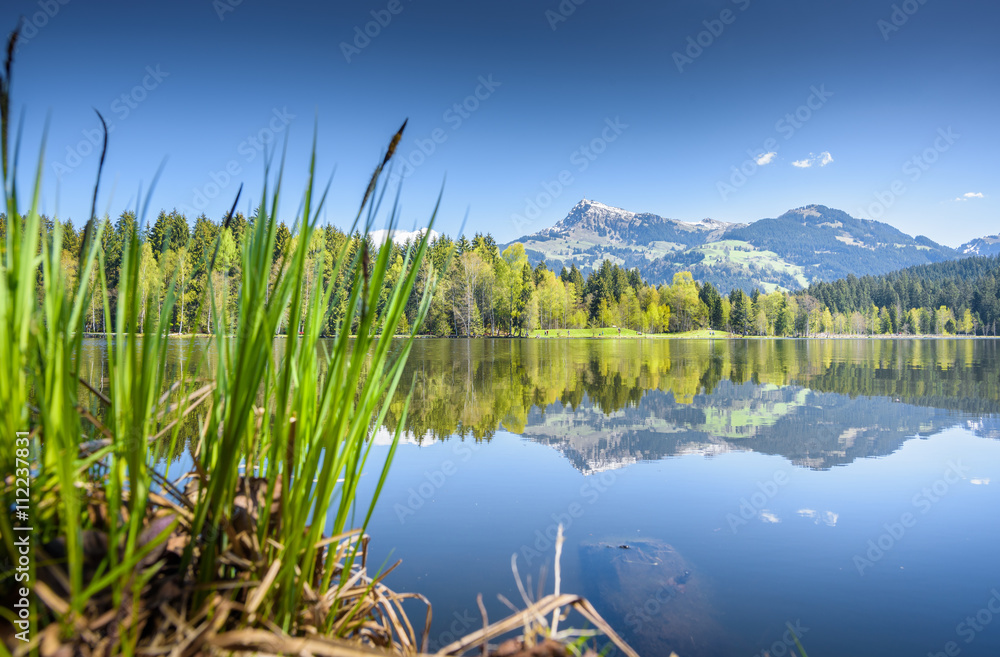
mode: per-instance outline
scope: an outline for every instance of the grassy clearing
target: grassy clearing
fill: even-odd
[[[793,276],[802,287],[806,287],[809,283],[802,267],[787,262],[777,254],[770,251],[759,249],[747,242],[736,240],[721,240],[696,247],[690,250],[704,254],[704,264],[708,265],[719,266],[730,264],[746,270],[752,265],[776,272]],[[765,283],[761,285],[766,293],[772,292],[779,287],[772,283]]]
[[[533,338],[568,338],[566,337],[579,338],[618,337],[618,329],[614,328],[597,328],[593,329],[587,328],[585,329],[557,329],[543,330],[539,329],[528,332],[528,337]],[[634,337],[638,336],[638,332],[630,329],[621,329],[621,337]]]
[[[735,336],[729,332],[709,329],[700,329],[696,330],[688,331],[664,335],[663,337],[671,338],[692,339],[727,339]]]
[[[529,332],[528,337],[552,339],[557,338],[635,338],[662,339],[703,339],[707,338],[722,339],[732,337],[732,334],[722,331],[706,329],[702,329],[676,333],[658,334],[641,333],[631,329],[622,329],[620,335],[617,328],[610,328],[588,329],[565,329],[533,330]]]

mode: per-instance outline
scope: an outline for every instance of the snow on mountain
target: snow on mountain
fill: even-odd
[[[989,236],[974,239],[958,247],[958,251],[963,255],[968,256],[991,256],[1000,254],[1000,234]]]

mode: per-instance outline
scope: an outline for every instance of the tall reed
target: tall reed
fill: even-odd
[[[134,654],[143,638],[143,606],[152,582],[174,578],[173,612],[181,618],[211,618],[221,599],[240,602],[248,612],[228,622],[233,627],[261,626],[292,636],[307,630],[352,637],[361,625],[359,598],[338,595],[348,584],[359,541],[345,537],[351,529],[365,530],[396,450],[400,428],[383,463],[370,464],[373,428],[381,425],[402,378],[403,366],[429,305],[437,277],[433,273],[405,338],[394,340],[428,246],[429,230],[411,252],[381,311],[376,313],[390,266],[391,241],[371,252],[367,238],[352,259],[347,244],[334,257],[336,272],[325,283],[320,271],[311,272],[307,253],[330,186],[317,191],[315,138],[293,247],[273,280],[262,274],[272,269],[284,157],[272,177],[268,166],[259,214],[242,249],[234,335],[223,306],[216,306],[210,274],[205,298],[214,331],[208,342],[219,356],[169,382],[164,368],[175,283],[170,283],[159,313],[139,293],[141,242],[137,232],[124,245],[116,304],[109,301],[97,216],[90,217],[80,255],[80,286],[70,290],[61,274],[62,237],[58,221],[47,231],[38,213],[42,176],[41,155],[27,211],[21,211],[16,192],[17,146],[9,159],[10,87],[15,35],[11,38],[0,86],[6,230],[0,278],[0,463],[12,473],[14,432],[30,430],[39,447],[32,468],[35,535],[48,561],[34,565],[48,575],[35,580],[43,604],[34,617],[40,627],[58,623],[60,640],[70,642],[94,623],[94,616],[118,608],[102,639],[109,653]],[[86,311],[95,293],[104,311],[108,360],[108,393],[81,386],[79,366]],[[384,214],[390,231],[399,221],[398,199],[388,206],[383,178],[405,127],[403,123],[371,177],[351,229],[367,230]],[[171,459],[180,445],[189,445],[194,469],[187,484],[166,482],[153,450],[166,439]],[[347,314],[331,344],[319,342],[332,298],[347,298]],[[362,472],[371,465],[377,478],[374,498],[359,510],[357,492]],[[15,556],[10,518],[4,512],[0,524],[6,556]],[[327,606],[324,614],[305,613],[305,595],[315,604],[318,590]],[[198,417],[196,435],[185,435],[190,417]],[[96,415],[88,411],[96,396],[105,411]],[[3,489],[8,509],[13,492],[9,479]],[[289,321],[288,337],[277,337],[284,321]],[[149,197],[136,213],[142,222]],[[164,556],[174,551],[180,566]]]

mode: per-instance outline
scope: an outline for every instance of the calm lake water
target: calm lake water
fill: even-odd
[[[497,594],[523,607],[510,564],[514,554],[522,577],[551,593],[556,526],[563,523],[562,590],[583,594],[643,656],[790,655],[790,623],[811,655],[999,655],[1000,647],[1000,342],[976,340],[419,340],[406,368],[418,381],[403,440],[369,528],[374,563],[404,561],[386,580],[394,590],[424,593],[434,605],[432,650],[482,625],[475,597],[482,592],[491,621],[510,613]],[[382,429],[373,461],[383,458],[390,435]],[[370,495],[378,475],[365,477],[361,496]],[[422,624],[422,608],[414,606],[412,620]]]
[[[1000,655],[1000,342],[949,340],[938,341],[424,340],[417,345],[408,368],[419,378],[405,445],[401,446],[370,528],[375,555],[404,561],[389,577],[394,589],[420,591],[434,603],[433,648],[482,625],[475,598],[482,592],[491,620],[506,614],[497,592],[523,607],[513,578],[510,555],[517,554],[519,572],[537,588],[540,570],[546,567],[545,592],[552,592],[555,527],[562,522],[567,532],[562,561],[562,590],[582,593],[642,655],[724,655],[789,654],[787,624],[792,623],[809,655]]]

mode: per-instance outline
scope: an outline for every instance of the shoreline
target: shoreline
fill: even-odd
[[[993,340],[1000,339],[999,336],[931,334],[919,335],[864,335],[842,334],[821,334],[806,336],[779,336],[741,335],[723,332],[699,331],[695,332],[656,334],[606,335],[538,335],[516,336],[501,335],[495,336],[416,336],[421,339],[467,339],[554,340],[580,339],[595,340],[637,340],[641,339],[660,340],[666,339],[681,340],[799,340],[803,341],[816,340]]]
[[[604,335],[527,335],[523,336],[499,335],[453,336],[416,335],[415,339],[472,340],[636,340],[642,339],[657,340],[671,339],[676,340],[826,340],[998,340],[999,336],[931,334],[919,335],[864,335],[842,334],[822,334],[806,336],[777,336],[743,335],[721,332],[710,333],[701,331],[696,332],[657,334]],[[215,338],[214,334],[195,333],[191,334],[172,333],[165,336],[169,339],[205,338]],[[83,339],[102,339],[108,337],[105,333],[84,332]],[[407,335],[395,335],[392,339],[408,339]],[[275,338],[288,338],[288,334],[278,334]],[[321,336],[321,339],[333,339],[338,336]],[[135,337],[144,337],[139,332]],[[237,336],[229,334],[230,339]],[[352,340],[358,336],[351,335]]]

